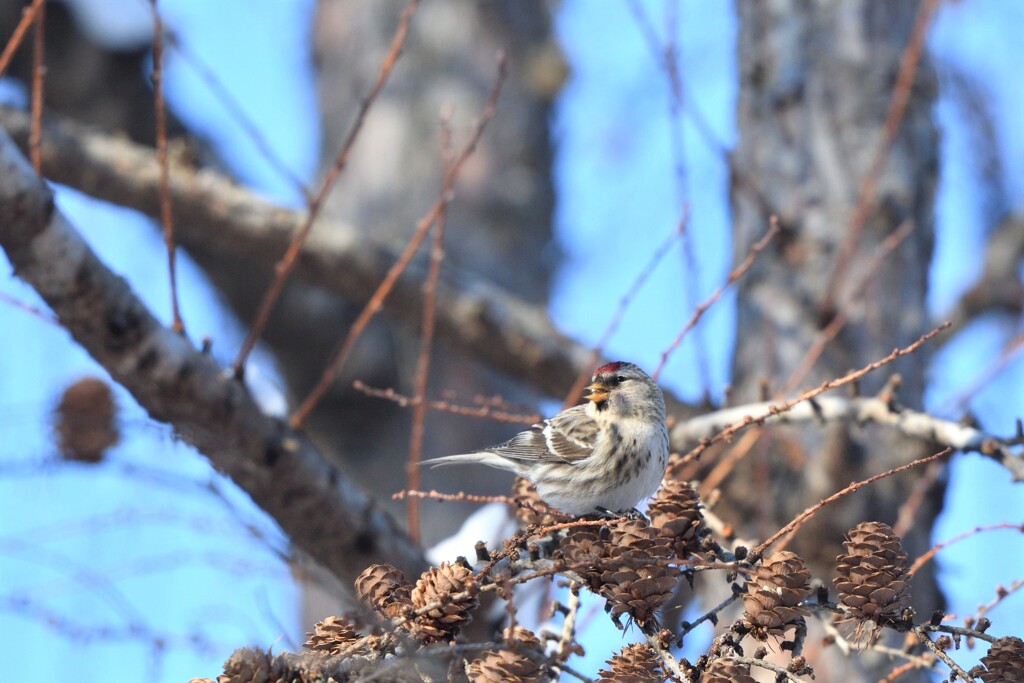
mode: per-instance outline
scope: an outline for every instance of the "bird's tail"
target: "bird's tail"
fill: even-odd
[[[507,459],[500,456],[494,453],[484,451],[474,453],[451,455],[421,461],[419,465],[428,465],[432,468],[449,465],[474,463],[481,464],[500,469],[516,472],[515,464]]]

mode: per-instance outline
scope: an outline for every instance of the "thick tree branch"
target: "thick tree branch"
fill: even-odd
[[[144,407],[152,418],[170,424],[181,437],[205,455],[218,470],[227,474],[282,526],[295,544],[349,584],[371,562],[389,562],[414,575],[427,565],[418,547],[338,469],[326,461],[303,436],[279,421],[263,415],[242,385],[229,378],[210,358],[194,349],[185,339],[160,325],[132,292],[125,281],[107,270],[64,217],[54,210],[51,190],[38,178],[7,134],[0,130],[0,241],[18,276],[35,288],[73,337]],[[154,182],[157,176],[156,164],[151,160]]]
[[[672,449],[684,451],[692,444],[711,437],[729,425],[747,423],[778,424],[782,423],[851,421],[857,424],[873,423],[890,427],[907,436],[966,452],[977,452],[995,460],[1008,470],[1016,481],[1024,481],[1024,459],[1009,448],[1017,439],[1001,439],[976,428],[897,406],[881,397],[819,397],[797,404],[786,412],[775,412],[776,403],[764,402],[731,407],[677,423],[671,430]]]
[[[437,287],[436,334],[450,347],[506,373],[552,396],[561,396],[580,372],[590,372],[588,350],[557,331],[542,308],[523,302],[488,281],[448,266]],[[199,170],[180,163],[172,167],[171,188],[179,243],[188,248],[197,247],[271,268],[305,218],[305,213],[279,208],[210,169]],[[159,169],[153,150],[56,116],[45,120],[42,144],[43,174],[53,181],[66,184],[92,196],[134,209],[153,217],[159,216]],[[308,282],[326,288],[356,306],[366,303],[398,254],[367,239],[367,233],[335,222],[316,226],[296,265],[296,275]],[[414,329],[420,324],[425,267],[414,263],[399,280],[384,307],[388,313]],[[0,107],[0,122],[23,150],[28,141],[29,117],[22,111]]]

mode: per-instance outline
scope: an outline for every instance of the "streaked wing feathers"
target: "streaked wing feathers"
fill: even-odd
[[[528,430],[520,433],[505,443],[487,450],[507,458],[524,461],[551,461],[574,462],[588,457],[592,454],[597,434],[597,423],[585,413],[584,406],[577,406],[541,423],[535,424]]]

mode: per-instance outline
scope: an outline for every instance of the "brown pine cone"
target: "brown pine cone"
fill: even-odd
[[[355,581],[355,590],[357,598],[387,618],[394,619],[399,617],[404,607],[410,604],[410,594],[412,587],[400,570],[388,564],[374,564],[365,569]]]
[[[479,590],[479,586],[471,570],[459,564],[442,563],[439,567],[432,567],[423,573],[412,590],[410,596],[413,607],[418,610],[434,604],[429,610],[406,623],[406,627],[415,635],[429,642],[453,637],[458,631],[460,627],[471,620],[470,612],[478,606],[477,594]]]
[[[750,675],[749,667],[727,659],[718,658],[712,661],[705,669],[703,674],[700,679],[700,683],[756,683],[755,679]]]
[[[568,530],[559,547],[555,552],[555,558],[563,560],[569,568],[584,578],[591,589],[595,591],[599,590],[601,585],[600,575],[601,567],[611,550],[609,543],[601,538],[595,527],[577,527]]]
[[[353,625],[341,617],[335,616],[330,616],[314,625],[314,631],[306,633],[308,639],[303,646],[312,651],[325,653],[329,656],[337,655],[361,637]]]
[[[851,529],[844,544],[845,552],[837,557],[837,576],[834,581],[841,603],[846,606],[851,617],[861,620],[870,620],[877,624],[885,620],[898,618],[909,601],[908,583],[909,577],[906,570],[907,554],[903,551],[900,540],[888,525],[877,522],[865,522]]]
[[[650,525],[644,519],[630,519],[616,524],[610,527],[609,556],[613,558],[624,558],[634,556],[641,558],[641,562],[646,563],[646,559],[654,557],[658,558],[669,559],[672,555],[670,540],[662,536],[659,529]]]
[[[276,683],[284,678],[285,672],[277,660],[269,652],[265,652],[257,648],[244,648],[234,651],[224,665],[224,671],[217,679],[218,683]]]
[[[112,391],[107,383],[97,378],[87,377],[73,383],[66,388],[55,411],[55,424],[61,453],[65,459],[92,464],[100,462],[106,450],[118,442],[119,437],[116,421],[117,408]]]
[[[1017,637],[1012,636],[1001,638],[994,642],[985,656],[980,659],[987,671],[979,675],[983,683],[1019,683],[1024,680],[1024,641]]]
[[[683,559],[695,553],[706,530],[703,526],[702,506],[697,492],[692,485],[684,481],[666,478],[647,508],[652,525],[660,530],[660,534],[671,541],[674,558]]]
[[[743,597],[745,609],[744,620],[752,635],[759,640],[766,640],[769,635],[781,636],[790,628],[801,621],[809,612],[798,604],[809,596],[810,573],[800,558],[792,552],[781,551],[763,559],[746,585],[747,592]]]
[[[467,672],[470,680],[474,683],[539,683],[544,677],[542,668],[539,663],[522,654],[506,650],[487,651],[482,657],[471,662]]]
[[[611,683],[661,683],[664,679],[656,653],[646,642],[632,645],[628,645],[606,662],[610,669],[599,671],[599,681]]]
[[[603,585],[601,593],[609,599],[611,617],[616,618],[623,614],[630,616],[639,624],[645,624],[654,618],[655,611],[671,598],[676,581],[676,576],[668,567],[652,564],[647,566],[637,567],[626,567],[616,570],[606,570],[601,576]]]
[[[514,513],[519,522],[525,526],[533,524],[541,526],[549,526],[557,524],[561,521],[546,503],[542,501],[535,488],[529,481],[522,477],[516,477],[513,489]]]

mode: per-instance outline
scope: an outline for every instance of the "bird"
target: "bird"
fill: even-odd
[[[597,368],[584,392],[585,403],[567,409],[519,433],[504,443],[471,453],[443,456],[422,462],[433,467],[456,464],[477,463],[512,472],[531,482],[544,502],[566,514],[579,516],[597,513],[612,514],[635,513],[636,504],[653,494],[660,485],[668,462],[669,440],[665,419],[664,395],[653,379],[638,366],[629,362],[613,361]]]

